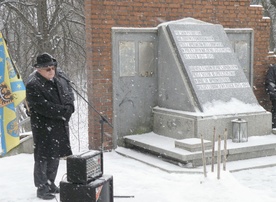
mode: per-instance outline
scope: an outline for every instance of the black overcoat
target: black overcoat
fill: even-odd
[[[51,81],[46,79],[37,72],[32,77],[28,82],[26,86],[26,97],[30,110],[31,124],[34,142],[34,148],[35,158],[45,158],[52,157],[56,158],[60,157],[64,157],[72,154],[70,145],[69,132],[69,127],[68,123],[71,115],[74,111],[73,97],[69,95],[68,86],[65,86],[65,82],[60,80],[61,78],[56,77]]]
[[[274,101],[276,100],[276,65],[270,65],[267,73],[266,76],[265,84],[267,93],[269,94],[271,100]]]

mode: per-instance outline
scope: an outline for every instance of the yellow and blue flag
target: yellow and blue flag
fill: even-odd
[[[17,122],[16,112],[15,108],[25,99],[26,95],[26,89],[24,84],[22,80],[16,71],[15,67],[9,55],[7,47],[4,39],[0,31],[0,154],[2,156],[15,147],[20,143],[19,131],[18,120]]]

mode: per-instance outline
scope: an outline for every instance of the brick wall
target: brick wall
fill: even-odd
[[[263,17],[263,8],[260,6],[250,6],[250,0],[85,0],[86,20],[87,56],[88,88],[88,99],[99,112],[101,112],[109,118],[112,123],[112,74],[111,41],[111,27],[155,27],[162,22],[181,19],[186,17],[190,17],[215,24],[220,24],[225,28],[254,28],[254,74],[253,78],[254,92],[260,104],[269,111],[270,103],[264,88],[264,80],[268,64],[276,62],[276,58],[272,55],[268,55],[269,47],[270,19]],[[100,134],[100,129],[99,116],[91,108],[89,111],[89,141],[90,149],[98,149],[101,141]],[[106,148],[112,148],[112,139],[105,136],[104,142]],[[105,123],[104,131],[112,134],[112,129]]]

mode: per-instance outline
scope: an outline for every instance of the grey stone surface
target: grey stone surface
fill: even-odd
[[[196,113],[191,113],[180,111],[161,108],[153,108],[154,122],[154,132],[161,135],[166,136],[177,139],[192,138],[200,138],[200,135],[203,135],[204,139],[208,140],[212,140],[214,129],[215,128],[217,135],[223,135],[226,128],[228,133],[227,138],[232,140],[232,120],[239,118],[246,120],[248,124],[248,136],[260,136],[267,135],[271,133],[271,113],[267,112],[263,112],[234,114],[216,115],[217,116],[205,115],[200,115]]]
[[[123,136],[133,134],[140,134],[152,131],[153,127],[153,123],[152,108],[157,105],[157,66],[156,55],[157,46],[156,42],[157,32],[156,28],[141,29],[121,28],[112,28],[112,49],[113,55],[112,59],[113,67],[113,73],[112,77],[113,87],[113,143],[114,147],[124,144],[123,140]]]
[[[252,30],[237,29],[233,30],[228,29],[226,33],[221,25],[212,24],[190,18],[186,18],[181,20],[164,23],[154,28],[112,28],[112,55],[113,109],[113,146],[124,146],[124,136],[147,133],[153,131],[158,134],[176,139],[199,138],[200,134],[204,135],[204,139],[211,140],[214,126],[219,134],[228,129],[228,139],[232,139],[232,119],[243,118],[248,122],[248,136],[265,135],[271,133],[271,114],[264,111],[248,113],[239,113],[219,115],[198,115],[197,112],[201,110],[204,114],[204,105],[215,100],[227,102],[232,98],[236,98],[244,103],[255,104],[259,106],[251,88],[243,71],[250,72],[247,77],[250,81],[252,61],[251,48],[253,41]],[[231,36],[231,41],[227,37],[228,32]],[[235,56],[234,51],[238,53],[240,57]],[[244,31],[249,33],[246,38]],[[245,57],[239,53],[246,53]],[[179,112],[170,111],[175,110]]]
[[[201,22],[188,18],[181,21],[171,22],[166,25],[169,34],[177,56],[181,65],[181,69],[187,80],[198,106],[201,111],[204,111],[203,106],[206,103],[215,100],[220,100],[226,102],[230,101],[231,98],[236,98],[245,103],[258,104],[256,99],[246,77],[234,52],[225,31],[221,25]]]
[[[187,138],[185,139],[179,140],[175,140],[175,147],[179,148],[184,149],[191,152],[202,151],[202,148],[201,139],[197,138]],[[212,147],[212,142],[207,140],[203,140],[204,145],[204,149],[207,150],[211,149]]]
[[[175,48],[172,44],[165,26],[160,26],[158,29],[158,100],[158,106],[170,109],[180,110],[187,111],[195,111],[197,107],[197,103],[194,96],[193,91],[189,88],[189,84],[188,79],[181,69],[181,64],[175,52]]]
[[[202,152],[191,152],[187,150],[178,148],[173,145],[176,139],[152,134],[145,134],[143,135],[133,135],[124,137],[125,141],[128,142],[130,148],[134,146],[143,150],[174,161],[180,163],[184,163],[184,165],[191,163],[192,167],[197,167],[202,165]],[[231,146],[227,147],[227,162],[248,159],[263,157],[271,156],[276,154],[276,149],[275,151],[276,143],[276,136],[262,136],[267,141],[262,141],[258,144],[250,144],[250,140],[246,143],[233,143]],[[212,151],[210,149],[205,151],[206,163],[211,164]],[[217,148],[216,146],[214,155],[215,157],[215,164],[217,161]],[[223,143],[221,153],[221,158],[223,158]],[[168,144],[163,145],[165,141]],[[154,139],[156,141],[151,141]]]
[[[20,140],[20,144],[19,145],[15,147],[6,154],[5,156],[11,156],[16,155],[22,153],[32,154],[34,152],[33,145],[33,137],[31,131],[27,136]]]
[[[229,38],[230,42],[243,70],[248,81],[251,86],[252,88],[253,86],[253,73],[254,52],[253,54],[254,46],[254,30],[251,28],[224,28],[228,38]]]

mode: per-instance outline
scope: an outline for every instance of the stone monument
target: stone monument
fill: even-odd
[[[214,128],[221,135],[226,128],[228,131],[228,138],[231,138],[232,132],[232,120],[239,118],[245,120],[248,124],[248,136],[266,135],[271,133],[271,114],[260,106],[233,50],[224,29],[221,25],[208,23],[191,18],[184,18],[186,19],[161,24],[158,28],[158,105],[153,109],[154,121],[154,132],[158,134],[178,139],[193,138],[199,138],[202,134],[206,140],[211,140]]]
[[[154,28],[112,28],[113,92],[114,125],[113,139],[114,145],[118,145],[149,152],[158,156],[183,165],[196,167],[202,164],[202,141],[206,150],[207,164],[211,164],[213,135],[216,133],[215,143],[219,141],[218,134],[224,139],[225,131],[227,131],[227,161],[231,161],[252,158],[275,155],[276,138],[271,133],[271,113],[260,106],[254,94],[252,86],[253,38],[253,29],[250,36],[244,33],[245,29],[233,28],[229,37],[230,28],[224,28],[218,24],[213,24],[190,18],[185,18],[181,20],[163,23]],[[148,159],[133,151],[126,150],[120,147],[115,151],[147,163]],[[154,159],[150,164],[156,164]]]

